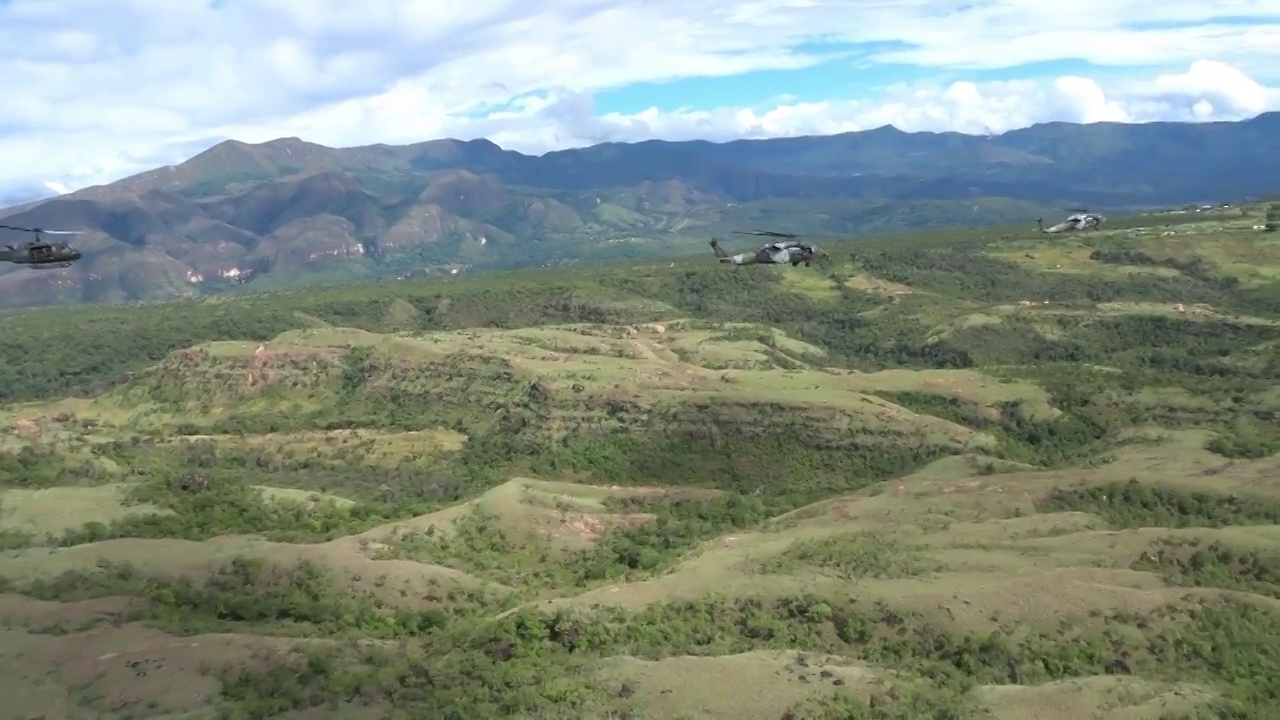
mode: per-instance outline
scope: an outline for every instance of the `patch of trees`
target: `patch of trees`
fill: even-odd
[[[1280,339],[1280,329],[1266,325],[1203,320],[1155,315],[1103,315],[1087,318],[1051,317],[1039,322],[1032,319],[1006,318],[997,324],[986,324],[951,332],[944,341],[957,351],[964,353],[979,365],[1027,365],[1039,363],[1089,363],[1136,371],[1174,372],[1199,376],[1257,375],[1256,371],[1228,361],[1235,355]],[[1058,323],[1051,336],[1042,329],[1045,322]]]
[[[1038,512],[1078,511],[1096,514],[1116,528],[1159,527],[1181,528],[1190,527],[1222,527],[1238,525],[1280,525],[1280,502],[1267,498],[1217,494],[1156,485],[1131,480],[1086,487],[1057,488],[1035,505]]]
[[[307,561],[292,565],[278,565],[255,558],[237,557],[198,580],[189,577],[150,574],[131,562],[101,561],[93,569],[68,571],[49,579],[40,579],[24,584],[13,583],[11,589],[41,600],[72,602],[112,596],[136,597],[146,600],[145,608],[129,611],[128,619],[150,621],[173,633],[187,635],[240,629],[261,634],[316,637],[340,636],[388,639],[425,633],[446,623],[452,614],[461,616],[492,605],[485,595],[460,588],[443,589],[432,603],[416,596],[411,603],[393,604],[370,590],[338,589],[327,570]]]
[[[1167,302],[1210,302],[1223,296],[1222,290],[1213,283],[1190,277],[1132,276],[1124,279],[1074,273],[1041,272],[961,247],[891,249],[856,255],[857,262],[871,274],[892,281],[935,292],[950,298],[964,298],[981,302],[1006,303],[1033,300],[1061,303],[1132,301]]]
[[[995,456],[1011,461],[1046,467],[1060,467],[1094,457],[1104,450],[1116,447],[1124,442],[1117,439],[1118,431],[1129,424],[1124,415],[1094,398],[1063,388],[1062,392],[1052,397],[1062,414],[1047,420],[1035,417],[1023,402],[1012,401],[996,404],[997,420],[983,415],[981,406],[956,398],[912,391],[876,393],[882,397],[919,413],[932,415],[990,433],[999,440],[999,446],[993,451]]]
[[[1090,259],[1097,262],[1120,265],[1163,267],[1173,269],[1195,280],[1211,285],[1216,284],[1224,290],[1231,290],[1239,285],[1239,279],[1233,276],[1221,276],[1214,273],[1212,267],[1201,258],[1182,259],[1174,257],[1156,258],[1141,251],[1131,248],[1117,247],[1119,248],[1099,248],[1091,252]]]
[[[681,416],[652,417],[645,427],[616,432],[579,432],[565,438],[557,445],[526,446],[523,451],[533,472],[547,476],[588,471],[597,481],[639,485],[648,484],[708,486],[741,493],[763,493],[801,505],[837,492],[857,489],[892,476],[904,474],[955,450],[887,429],[867,428],[840,434],[797,411],[768,413],[767,409],[742,408],[746,412],[736,417],[707,406],[680,409]]]
[[[793,508],[794,504],[778,494],[751,496],[729,493],[705,499],[662,498],[614,498],[606,502],[606,508],[615,513],[645,513],[653,518],[635,528],[620,525],[605,532],[595,548],[583,554],[576,566],[578,582],[589,583],[625,577],[632,573],[655,572],[676,561],[699,543],[732,531],[755,527],[769,518]]]
[[[1131,565],[1132,569],[1161,573],[1167,583],[1175,585],[1245,591],[1280,599],[1280,553],[1255,549],[1249,550],[1238,549],[1219,542],[1208,543],[1197,539],[1164,538],[1156,542]]]
[[[780,555],[762,564],[761,571],[775,573],[789,573],[806,568],[847,580],[855,580],[863,578],[896,579],[925,575],[940,568],[917,549],[903,544],[893,538],[871,532],[846,533],[793,543]]]
[[[1241,417],[1231,424],[1207,443],[1206,448],[1210,451],[1228,458],[1251,460],[1265,458],[1280,452],[1280,430],[1275,422],[1264,423],[1247,417]]]
[[[496,517],[479,506],[451,522],[447,530],[430,529],[401,535],[382,553],[386,556],[454,567],[496,582],[535,592],[548,587],[589,587],[605,581],[637,579],[670,566],[699,543],[732,531],[753,527],[793,506],[770,497],[750,497],[729,493],[700,499],[664,497],[654,498],[631,497],[611,498],[604,505],[616,517],[603,519],[599,537],[592,546],[582,549],[561,546],[535,533],[512,532]],[[621,516],[642,514],[649,516],[643,523],[626,523]]]
[[[550,703],[578,712],[613,704],[627,695],[618,688],[600,687],[583,668],[590,659],[623,654],[653,659],[682,655],[719,655],[765,648],[788,649],[837,654],[904,672],[895,689],[876,699],[877,717],[904,717],[903,711],[924,707],[953,716],[965,709],[964,693],[979,684],[1031,684],[1090,675],[1119,674],[1216,684],[1224,693],[1221,709],[1234,708],[1239,717],[1266,717],[1267,703],[1280,699],[1280,615],[1253,605],[1222,601],[1203,607],[1172,605],[1141,617],[1119,612],[1100,624],[1064,622],[1060,632],[1048,633],[1031,628],[1008,628],[987,633],[957,634],[914,615],[883,606],[867,607],[856,601],[797,595],[773,600],[750,598],[659,603],[639,612],[603,609],[545,614],[525,610],[494,621],[458,621],[439,629],[425,645],[408,651],[367,649],[358,664],[329,653],[284,663],[272,672],[232,671],[227,698],[244,710],[276,698],[351,699],[341,694],[358,677],[364,703],[390,702],[439,717],[484,717],[497,710],[528,715],[547,710]],[[814,681],[837,684],[813,668]],[[428,649],[432,645],[451,649],[443,656]]]
[[[0,551],[22,549],[30,547],[37,541],[37,537],[32,533],[18,530],[6,529],[0,529]],[[4,508],[0,505],[0,512]]]
[[[85,483],[100,479],[105,475],[99,466],[83,459],[70,459],[52,447],[26,444],[16,451],[6,450],[0,452],[0,477],[7,486],[33,489]]]
[[[63,547],[119,538],[177,538],[189,540],[203,540],[223,535],[254,534],[279,542],[320,542],[359,532],[389,521],[412,516],[437,506],[421,500],[416,503],[361,502],[351,505],[339,504],[332,499],[302,500],[266,497],[261,490],[242,477],[224,470],[209,473],[206,482],[199,489],[189,490],[182,487],[184,476],[142,482],[129,493],[128,502],[155,506],[163,512],[134,514],[108,523],[92,522],[65,532],[53,541]],[[369,477],[383,477],[371,467]]]

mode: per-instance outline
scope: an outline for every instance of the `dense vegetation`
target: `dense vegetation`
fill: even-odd
[[[224,718],[267,720],[300,709],[349,718],[653,718],[655,680],[618,663],[692,658],[778,665],[773,675],[807,688],[777,709],[780,718],[979,718],[992,707],[991,686],[1029,687],[1092,676],[1145,681],[1190,698],[1185,717],[1269,718],[1280,697],[1280,571],[1272,533],[1280,518],[1273,468],[1280,441],[1280,309],[1276,284],[1212,257],[1169,251],[1121,231],[1073,240],[1062,272],[1026,257],[1048,251],[987,231],[836,246],[820,270],[623,266],[588,274],[554,270],[263,295],[155,306],[50,309],[5,315],[0,386],[6,430],[0,437],[0,592],[97,610],[0,610],[0,620],[29,640],[149,626],[179,636],[228,633],[263,640],[258,653],[201,668],[222,680],[213,703]],[[482,335],[480,329],[541,327],[586,323],[572,341],[598,346],[583,376],[556,376],[567,352],[545,336]],[[665,365],[623,364],[622,345],[648,322],[682,325]],[[324,336],[267,359],[251,348],[299,327]],[[706,381],[686,393],[636,379],[638,371],[693,372]],[[67,492],[110,489],[114,511],[71,506]],[[1069,601],[1082,585],[1122,600],[1097,607]],[[76,702],[115,720],[140,708],[114,709],[76,694]],[[682,341],[694,336],[722,343],[706,358]],[[517,363],[497,349],[549,343]],[[30,510],[43,497],[64,497],[66,513]],[[371,339],[333,326],[400,335]]]
[[[1047,511],[1073,510],[1093,512],[1119,528],[1150,527],[1222,527],[1234,525],[1280,525],[1280,505],[1273,500],[1232,496],[1162,487],[1154,487],[1131,480],[1127,482],[1079,488],[1056,489],[1041,505]]]
[[[321,570],[310,566],[277,569],[238,560],[202,583],[149,578],[130,566],[109,566],[24,589],[42,599],[78,600],[129,591],[145,593],[149,603],[141,614],[182,633],[248,628],[261,632],[401,640],[396,646],[353,645],[354,656],[330,647],[303,652],[265,673],[250,669],[228,670],[224,692],[231,704],[227,717],[265,719],[288,710],[337,703],[380,706],[393,713],[422,713],[444,718],[627,713],[627,693],[618,686],[603,686],[584,673],[590,660],[622,654],[655,659],[680,655],[722,655],[762,648],[795,649],[820,657],[833,654],[902,671],[908,678],[866,705],[833,691],[843,685],[835,671],[812,672],[814,679],[832,686],[835,705],[826,704],[817,717],[907,718],[926,710],[934,717],[968,717],[974,711],[964,693],[978,684],[1032,684],[1088,675],[1143,675],[1180,681],[1227,680],[1233,694],[1213,711],[1220,717],[1265,718],[1268,704],[1280,700],[1280,615],[1252,604],[1225,599],[1202,605],[1172,604],[1143,615],[1119,613],[1100,618],[1066,619],[1052,631],[1006,627],[986,633],[959,634],[921,617],[882,606],[863,606],[855,600],[801,595],[766,600],[715,598],[658,604],[636,613],[613,610],[508,613],[498,620],[438,608],[390,611],[372,596],[353,597],[328,586]],[[787,717],[815,717],[813,709],[797,709]]]
[[[1280,556],[1273,550],[1238,550],[1219,542],[1206,544],[1197,540],[1183,540],[1169,538],[1157,542],[1151,549],[1133,564],[1134,569],[1163,572],[1171,583],[1180,585],[1245,591],[1280,599]]]
[[[1047,337],[1026,320],[1015,319],[929,342],[929,327],[911,319],[935,314],[938,303],[1017,302],[1028,298],[1082,308],[1096,302],[1205,302],[1247,312],[1280,313],[1280,283],[1231,289],[1195,277],[1133,274],[1122,280],[1102,274],[1068,274],[1033,270],[980,251],[1007,234],[991,231],[960,231],[942,236],[902,237],[829,247],[833,259],[823,271],[834,277],[833,294],[820,301],[785,284],[783,275],[763,268],[734,273],[690,259],[676,264],[605,266],[591,271],[538,269],[472,277],[264,294],[165,304],[162,312],[150,312],[147,306],[56,308],[4,314],[5,332],[0,338],[0,400],[21,400],[98,392],[180,348],[215,340],[267,340],[291,328],[325,323],[385,332],[476,327],[514,327],[567,322],[632,323],[682,315],[721,321],[760,322],[781,327],[834,353],[834,363],[858,367],[965,367],[1036,362],[1092,363],[1119,358],[1126,370],[1168,373],[1167,382],[1225,379],[1241,389],[1275,371],[1275,355],[1270,355],[1270,369],[1223,365],[1223,352],[1275,337],[1274,330],[1226,323],[1204,326],[1190,319],[1144,315],[1088,318],[1072,323],[1061,338]],[[918,289],[922,292],[888,299],[846,287],[839,270],[850,267]],[[868,317],[865,312],[884,307],[883,313]]]

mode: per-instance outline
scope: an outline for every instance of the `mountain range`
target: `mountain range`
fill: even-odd
[[[488,140],[437,140],[404,146],[376,145],[336,149],[289,137],[260,144],[225,141],[178,165],[158,168],[112,183],[0,211],[4,224],[87,231],[76,240],[85,259],[65,270],[39,271],[10,266],[0,268],[0,307],[194,297],[239,286],[274,288],[317,282],[382,279],[474,270],[689,253],[713,234],[750,227],[829,235],[861,235],[916,228],[1024,223],[1080,206],[1103,212],[1239,199],[1280,190],[1280,155],[1280,113],[1267,113],[1243,122],[1120,124],[1047,123],[995,136],[903,132],[891,127],[831,136],[760,140],[614,143],[531,156],[500,148]],[[24,242],[27,236],[1,231],[0,243]]]

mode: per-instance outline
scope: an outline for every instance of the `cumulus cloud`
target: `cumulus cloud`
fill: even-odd
[[[1280,106],[1280,3],[1276,0],[1076,0],[1066,5],[1033,0],[782,0],[752,2],[651,0],[434,0],[217,0],[117,0],[108,6],[91,0],[12,0],[0,6],[0,58],[6,93],[0,108],[0,199],[8,188],[74,189],[183,159],[225,137],[256,141],[291,135],[331,145],[411,142],[440,137],[485,138],[528,153],[611,140],[763,137],[838,132],[894,124],[903,130],[999,131],[1052,119],[1076,122],[1241,119]],[[631,115],[597,112],[594,94],[635,84],[805,68],[826,62],[844,62],[850,77],[874,78],[877,65],[919,66],[922,81],[865,87],[859,96],[808,102],[754,98],[755,106],[691,109],[661,106]],[[1042,77],[982,82],[980,72],[1073,58],[1107,68],[1094,77]]]

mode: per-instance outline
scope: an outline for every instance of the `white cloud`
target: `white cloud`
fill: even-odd
[[[552,4],[517,0],[224,0],[118,0],[108,5],[89,0],[13,0],[0,6],[0,60],[6,93],[0,108],[0,188],[77,188],[180,160],[227,136],[256,142],[289,134],[332,145],[411,142],[443,136],[488,137],[505,146],[527,151],[646,137],[723,139],[836,132],[893,124],[905,130],[1000,131],[1046,120],[1119,121],[1240,119],[1280,105],[1280,0],[1124,0],[1075,0],[1066,4],[1027,0],[778,0],[753,2],[650,0],[559,0]],[[669,106],[628,116],[597,114],[591,93],[637,83],[732,75],[766,69],[801,69],[832,57],[796,48],[817,41],[826,49],[841,43],[887,43],[887,50],[849,60],[849,72],[870,74],[876,63],[918,64],[940,80],[867,89],[865,96],[804,103],[777,99],[759,107],[688,111]],[[1065,77],[989,82],[952,81],[974,72],[1073,57],[1117,69],[1097,78]],[[1213,19],[1224,14],[1272,18],[1272,23],[1230,24]],[[1161,25],[1132,29],[1155,18]]]

